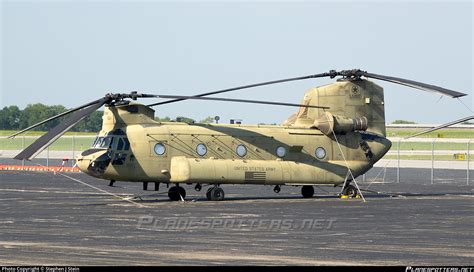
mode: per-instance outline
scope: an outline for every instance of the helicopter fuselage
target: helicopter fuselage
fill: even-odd
[[[156,122],[148,116],[146,106],[135,104],[105,109],[103,129],[95,141],[91,149],[84,151],[77,159],[79,167],[83,172],[101,179],[142,182],[229,184],[284,184],[288,185],[323,184],[337,185],[343,183],[350,168],[355,178],[370,169],[391,147],[391,142],[382,136],[365,132],[350,132],[336,136],[326,135],[316,128],[268,125],[254,125],[190,124],[178,122]],[[137,122],[128,122],[133,114],[139,115]],[[129,111],[130,106],[139,109]]]

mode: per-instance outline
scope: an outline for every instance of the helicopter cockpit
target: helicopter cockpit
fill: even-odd
[[[114,137],[108,136],[104,137],[102,136],[98,136],[94,141],[91,147],[94,148],[112,148],[113,143],[114,141]]]
[[[131,160],[133,155],[130,149],[130,143],[124,131],[120,129],[116,129],[107,133],[106,135],[96,137],[90,149],[84,151],[81,155],[81,161],[85,159],[90,161],[90,165],[87,165],[87,170],[97,175],[103,174],[105,170],[110,164],[115,166],[124,165],[128,156]],[[94,154],[98,154],[98,152],[102,152],[102,154],[95,158],[88,159],[88,157]]]

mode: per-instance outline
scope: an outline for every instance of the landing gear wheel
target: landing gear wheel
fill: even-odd
[[[224,198],[225,194],[222,188],[218,187],[214,187],[207,190],[206,196],[208,200],[217,201],[222,201]]]
[[[215,188],[209,188],[206,193],[206,198],[209,200],[211,200],[211,191]]]
[[[184,199],[186,195],[186,193],[185,189],[181,187],[174,186],[169,189],[168,194],[169,199],[173,201],[178,201],[182,198]]]
[[[352,185],[348,185],[343,189],[342,194],[347,196],[351,198],[352,198],[356,197],[359,193],[356,187]]]
[[[180,195],[179,197],[178,195],[180,201],[181,200],[181,196],[183,200],[184,200],[186,196],[186,192],[184,188],[182,187],[178,187],[178,191]]]
[[[302,196],[305,198],[309,198],[313,197],[314,194],[314,190],[313,186],[303,186],[301,190]]]

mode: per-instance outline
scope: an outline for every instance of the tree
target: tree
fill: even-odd
[[[177,118],[176,116],[176,121],[178,122],[191,123],[195,123],[195,120],[194,119],[182,116],[178,116]]]
[[[102,121],[103,111],[95,111],[81,121],[72,128],[72,131],[79,132],[97,132],[101,130],[102,125]]]
[[[29,104],[21,113],[20,124],[20,128],[25,128],[35,124],[44,120],[50,117],[54,116],[55,113],[58,114],[66,110],[63,106],[56,106],[53,108],[40,103],[35,104]],[[56,119],[35,128],[34,130],[46,131],[55,126],[59,124],[61,120]]]
[[[9,130],[15,130],[19,129],[20,125],[20,117],[21,113],[20,109],[16,106],[8,106],[10,107],[5,107],[1,110],[0,111],[0,129]]]
[[[203,123],[205,124],[210,123],[214,123],[214,119],[215,121],[214,117],[209,116],[203,119],[204,120],[199,121],[199,123]]]
[[[401,120],[396,120],[391,123],[393,124],[415,124],[417,123],[413,121]]]
[[[161,118],[157,116],[153,119],[155,119],[155,121],[160,122],[168,122],[172,121],[170,117],[167,116],[163,118]]]

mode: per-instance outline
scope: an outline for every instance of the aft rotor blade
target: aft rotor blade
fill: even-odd
[[[42,136],[16,156],[13,158],[20,160],[29,160],[33,158],[42,151],[50,145],[62,135],[83,119],[106,103],[107,99],[104,98],[99,100],[94,104],[91,105],[76,112],[65,121],[58,125]]]
[[[246,103],[262,104],[271,105],[287,106],[296,107],[316,108],[325,109],[329,109],[329,107],[321,106],[306,105],[289,103],[277,102],[268,101],[250,100],[237,99],[225,98],[203,97],[190,96],[186,96],[164,95],[157,95],[155,96],[159,98],[178,99],[184,100],[188,99],[199,100],[221,101],[229,102]]]
[[[365,77],[377,79],[398,84],[418,89],[425,91],[438,93],[449,96],[455,98],[461,97],[467,95],[467,94],[451,90],[437,86],[424,83],[406,79],[394,77],[375,74],[364,72],[362,73]]]
[[[245,89],[250,88],[281,83],[293,81],[297,81],[302,80],[314,78],[329,77],[327,76],[333,77],[336,75],[331,72],[327,72],[319,74],[310,75],[306,76],[290,78],[265,82],[247,85],[236,87],[210,92],[203,93],[201,94],[195,95],[192,97],[202,97],[212,95],[229,92]],[[150,107],[154,106],[177,102],[185,100],[190,98],[180,98],[146,105]]]
[[[9,136],[8,137],[8,138],[12,138],[20,134],[39,126],[50,121],[61,117],[73,112],[84,108],[100,102],[103,99],[100,99],[93,101],[75,108],[69,110],[52,117],[51,117],[33,125],[15,133]]]
[[[408,139],[414,137],[415,137],[428,133],[444,128],[457,124],[468,121],[474,119],[474,116],[470,116],[468,117],[467,117],[454,121],[435,127],[432,128],[415,134],[407,137],[404,139]]]

